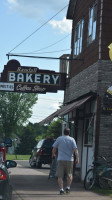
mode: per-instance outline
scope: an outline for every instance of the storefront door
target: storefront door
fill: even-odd
[[[84,123],[84,127],[83,131],[84,129],[83,140],[82,155],[82,160],[81,175],[81,180],[84,180],[85,175],[87,170],[89,169],[92,164],[92,163],[94,160],[94,156],[95,140],[95,128],[94,130],[95,124],[93,116],[90,118],[85,118]]]

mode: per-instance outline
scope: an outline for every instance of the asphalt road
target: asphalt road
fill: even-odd
[[[83,189],[83,184],[73,181],[71,188],[71,193],[67,195],[60,195],[59,192],[59,188],[57,183],[57,179],[48,179],[49,171],[50,169],[48,165],[42,167],[44,168],[41,169],[31,168],[29,165],[28,161],[17,161],[18,165],[16,168],[14,168],[10,169],[11,173],[10,177],[13,188],[13,200],[45,200],[62,200],[63,198],[69,200],[109,200],[112,198],[101,195],[96,194],[90,191],[85,191],[84,187]],[[66,186],[65,183],[64,181],[64,186]]]

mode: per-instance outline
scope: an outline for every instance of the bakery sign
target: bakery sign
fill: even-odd
[[[16,60],[10,60],[4,67],[4,69],[1,75],[0,90],[11,91],[7,89],[9,88],[13,88],[12,90],[15,92],[37,93],[43,93],[45,94],[47,92],[56,92],[59,90],[65,90],[66,74],[64,73],[58,73],[54,71],[46,70],[40,70],[39,68],[35,67],[25,66],[21,66],[19,62]]]

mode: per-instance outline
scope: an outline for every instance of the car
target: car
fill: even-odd
[[[0,145],[0,200],[11,200],[12,198],[12,187],[10,181],[10,177],[8,169],[14,167],[18,166],[16,165],[18,164],[14,161],[10,160],[6,160],[6,147],[8,147],[12,144],[10,143],[11,144],[4,142],[5,143],[1,142]]]
[[[9,160],[8,162],[8,159],[5,163],[5,166],[1,161],[0,166],[0,200],[11,200],[12,198],[12,186],[10,182],[10,178],[8,170],[8,168],[16,167],[17,163],[14,161]]]
[[[46,139],[39,140],[36,146],[33,148],[32,153],[30,157],[29,162],[30,166],[33,167],[41,168],[42,166],[42,164],[51,164],[52,162],[52,146],[55,140],[55,139],[50,138],[46,138]]]

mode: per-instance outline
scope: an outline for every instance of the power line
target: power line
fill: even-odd
[[[38,31],[50,21],[55,17],[67,7],[68,5],[65,6],[65,7],[60,10],[48,20],[39,27],[33,32],[23,40],[17,45],[8,53],[10,53],[18,47],[28,39]]]
[[[69,50],[71,49],[65,49],[61,50],[53,51],[46,52],[34,53],[15,53],[18,54],[26,54],[24,55],[33,54],[40,54],[53,53],[65,51]],[[9,53],[9,55],[10,55],[10,54]]]
[[[72,50],[70,49],[61,49],[63,50],[52,51],[46,52],[34,53],[32,54],[40,54],[53,53],[65,51]]]
[[[40,98],[37,100],[43,99],[44,100],[55,101],[60,103],[62,102],[58,102],[63,100],[56,99],[46,98],[47,99],[41,98]]]
[[[48,116],[49,115],[32,115],[32,118],[44,118]]]
[[[41,51],[42,50],[44,50],[55,45],[60,42],[67,38],[69,36],[71,36],[71,34],[69,34],[67,35],[63,38],[50,45],[47,46],[37,50],[30,52],[27,53],[28,54],[30,54]],[[25,52],[22,54],[26,54]]]

